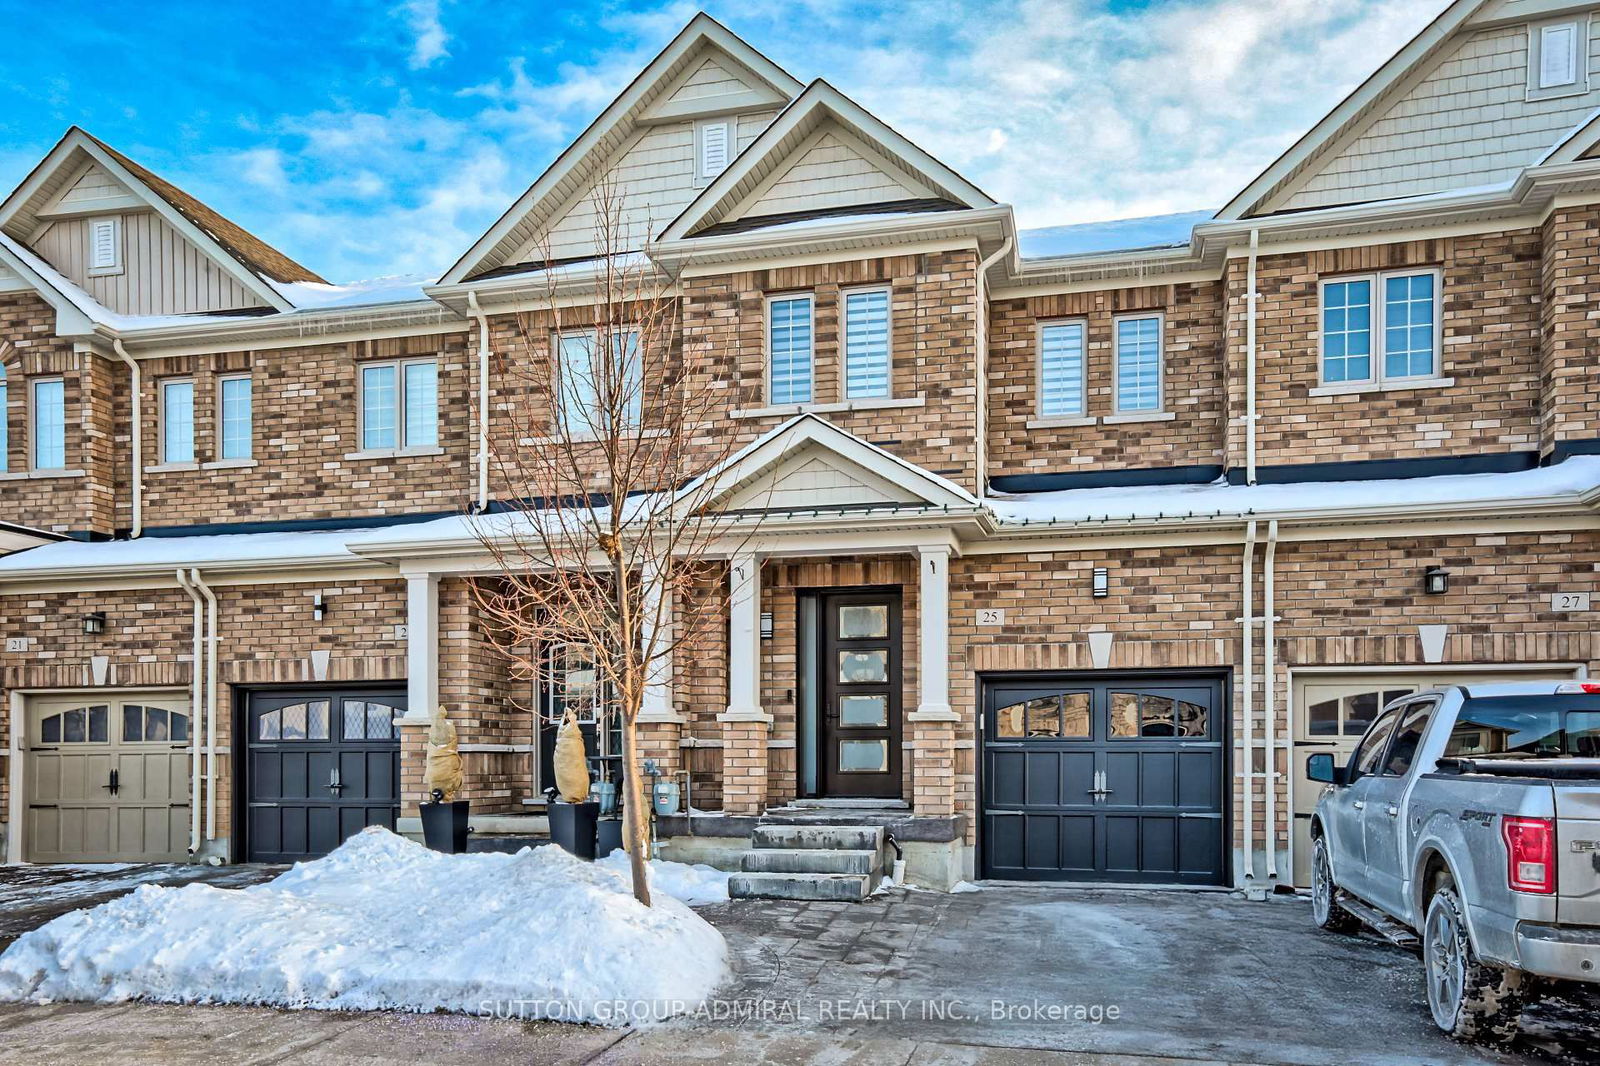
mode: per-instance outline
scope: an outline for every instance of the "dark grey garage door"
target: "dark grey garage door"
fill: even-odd
[[[1092,676],[989,678],[984,684],[983,827],[983,876],[1004,879],[1216,884],[1225,883],[1224,767],[1225,709],[1221,679]]]
[[[404,713],[407,704],[403,691],[302,690],[250,693],[244,716],[246,743],[246,851],[250,862],[292,862],[324,855],[352,834],[371,824],[394,829],[398,813],[399,735],[393,720]]]

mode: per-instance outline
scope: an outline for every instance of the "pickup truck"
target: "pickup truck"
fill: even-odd
[[[1504,1040],[1516,1033],[1523,1004],[1560,982],[1600,982],[1600,685],[1584,681],[1453,686],[1421,692],[1393,701],[1377,715],[1345,765],[1337,765],[1329,752],[1308,756],[1308,777],[1327,784],[1312,817],[1312,908],[1316,924],[1331,932],[1355,932],[1364,924],[1417,935],[1421,949],[1429,1008],[1438,1027],[1461,1039]]]

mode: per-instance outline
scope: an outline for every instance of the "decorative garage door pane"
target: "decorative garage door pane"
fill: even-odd
[[[253,693],[246,714],[246,851],[251,861],[288,862],[321,856],[367,825],[381,825],[393,830],[398,814],[399,768],[399,734],[393,720],[404,714],[406,701],[402,694],[365,692]]]
[[[984,876],[1011,879],[1216,884],[1226,881],[1223,774],[1225,729],[1221,683],[1210,679],[1024,679],[988,681],[985,688],[982,855]]]
[[[186,701],[136,697],[129,699],[31,701],[28,713],[24,858],[33,862],[177,861],[187,855],[189,812],[189,719]]]

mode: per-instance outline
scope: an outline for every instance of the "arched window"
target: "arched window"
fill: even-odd
[[[93,705],[74,708],[43,717],[40,721],[40,743],[51,744],[105,743],[108,739],[108,705]]]

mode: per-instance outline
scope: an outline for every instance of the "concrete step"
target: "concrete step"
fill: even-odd
[[[741,869],[748,872],[876,874],[881,872],[881,851],[868,850],[757,848],[744,853],[741,862]]]
[[[731,898],[762,898],[807,901],[859,901],[867,898],[875,886],[873,877],[867,874],[821,873],[744,872],[732,874],[729,880],[729,894]]]
[[[756,849],[881,851],[884,846],[884,828],[879,826],[791,825],[759,825],[752,834],[752,846]]]

